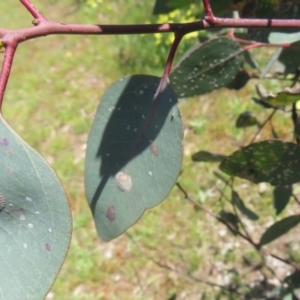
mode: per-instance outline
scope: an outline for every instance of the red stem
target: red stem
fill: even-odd
[[[35,19],[44,20],[46,20],[38,11],[29,0],[20,0],[20,1],[24,6],[31,14]]]
[[[207,22],[212,23],[214,22],[214,16],[213,12],[211,8],[210,1],[208,0],[202,0],[205,12],[205,18]]]
[[[161,82],[159,87],[158,90],[158,94],[160,94],[162,87],[167,79],[170,73],[175,55],[178,47],[184,35],[185,34],[180,33],[176,33],[178,34],[175,34],[175,38],[173,42],[167,59],[164,69]]]
[[[177,49],[183,36],[183,34],[175,34],[175,38],[172,44],[164,69],[159,85],[154,96],[154,101],[153,105],[149,114],[146,118],[145,122],[140,132],[133,150],[128,162],[132,159],[136,152],[142,137],[143,136],[145,131],[148,127],[151,120],[156,110],[157,105],[159,101],[161,93],[162,92],[164,87],[165,87],[168,80],[172,65],[176,52]]]
[[[17,47],[17,43],[13,43],[11,44],[6,46],[4,59],[2,65],[0,76],[0,112],[2,115],[2,106],[4,95],[8,81],[13,61],[15,52]]]
[[[187,23],[159,24],[114,25],[95,25],[73,24],[66,24],[48,21],[32,4],[29,0],[19,0],[24,6],[38,22],[34,22],[35,27],[26,28],[15,30],[0,29],[0,39],[4,44],[6,49],[0,77],[0,111],[1,109],[4,94],[11,68],[14,54],[18,44],[27,40],[51,34],[89,34],[97,35],[120,34],[143,34],[155,33],[174,32],[178,38],[187,33],[212,28],[296,28],[300,28],[300,20],[293,20],[237,19],[215,18],[211,9],[209,0],[203,0],[206,16],[205,20]],[[170,66],[168,61],[165,67],[164,75],[169,73]]]
[[[77,24],[67,24],[48,21],[43,17],[39,26],[14,30],[9,30],[0,28],[0,38],[4,38],[8,34],[13,34],[15,38],[19,43],[30,39],[53,34],[87,34],[104,35],[127,34],[137,34],[164,33],[171,32],[184,34],[196,31],[213,28],[293,28],[300,28],[300,20],[279,20],[251,19],[238,19],[216,18],[213,19],[213,23],[210,24],[205,20],[195,22],[185,23],[159,24],[145,24],[123,25],[99,25]]]

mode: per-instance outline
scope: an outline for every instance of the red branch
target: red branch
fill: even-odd
[[[214,17],[213,12],[211,8],[209,0],[202,0],[205,12],[205,17],[206,21],[210,23],[210,24],[214,22]]]
[[[14,57],[15,52],[17,48],[17,44],[12,44],[8,46],[7,46],[5,50],[5,54],[4,59],[2,65],[0,76],[0,111],[1,111],[3,99],[8,80],[12,65]]]
[[[139,34],[162,33],[172,32],[177,33],[188,33],[190,32],[213,28],[290,28],[300,28],[300,20],[281,20],[251,19],[214,18],[212,24],[204,20],[195,22],[184,23],[150,24],[118,25],[98,25],[76,24],[68,24],[53,22],[43,19],[36,27],[24,28],[16,30],[9,30],[0,28],[0,38],[3,39],[8,33],[13,34],[18,43],[31,39],[53,34],[87,34],[104,35],[127,34]]]
[[[194,22],[186,23],[158,24],[113,25],[98,25],[76,24],[66,24],[48,21],[31,3],[30,0],[19,0],[35,19],[33,23],[34,27],[11,30],[0,28],[0,38],[5,46],[5,58],[2,66],[0,78],[0,111],[2,104],[3,98],[11,67],[15,51],[19,43],[35,38],[53,34],[77,34],[102,35],[125,34],[143,34],[172,32],[179,36],[183,35],[190,32],[213,28],[300,28],[300,20],[252,19],[237,19],[215,18],[212,11],[208,0],[203,0],[206,16],[204,20]]]
[[[35,19],[40,20],[46,20],[38,11],[29,0],[20,0],[20,1],[31,14]]]
[[[142,136],[144,135],[145,131],[149,124],[156,110],[161,94],[163,90],[166,86],[168,82],[171,69],[174,57],[175,57],[176,51],[179,45],[182,38],[183,38],[183,34],[178,33],[180,34],[175,34],[175,37],[170,49],[168,57],[166,61],[163,73],[161,79],[154,96],[154,102],[151,110],[149,114],[146,119],[145,124],[144,124],[138,137],[132,153],[130,159],[130,161],[135,154],[136,154],[137,148],[141,141]]]

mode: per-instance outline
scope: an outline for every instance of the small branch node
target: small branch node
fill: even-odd
[[[0,53],[4,53],[5,51],[5,44],[1,39],[0,41]]]
[[[212,10],[211,7],[209,0],[203,0],[203,4],[205,12],[205,21],[211,25],[214,25],[215,21],[214,15]]]
[[[34,19],[32,22],[33,25],[36,26],[40,24],[38,23],[40,23],[38,19]]]
[[[3,60],[2,65],[0,76],[0,111],[2,111],[2,106],[4,95],[9,77],[15,52],[17,47],[17,43],[10,43],[12,44],[7,44],[5,48],[5,55]]]

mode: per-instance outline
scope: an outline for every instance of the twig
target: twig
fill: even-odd
[[[294,128],[294,138],[295,138],[298,145],[299,145],[300,141],[299,132],[300,122],[300,118],[297,111],[296,104],[297,103],[293,103],[292,107],[291,118],[293,122]],[[293,83],[292,83],[291,87],[294,87],[299,79],[300,73],[299,71],[296,71],[296,73],[293,79]]]
[[[217,203],[222,202],[223,197],[225,197],[225,192],[228,185],[230,188],[231,183],[230,182],[234,179],[231,177],[225,181],[223,186],[222,190],[217,186],[215,182],[211,182],[211,184],[215,186],[216,190],[219,192],[220,196],[217,200],[212,206],[213,206]]]
[[[154,113],[155,113],[163,90],[166,86],[168,82],[169,78],[169,74],[171,70],[173,61],[176,53],[176,51],[184,34],[180,33],[176,33],[175,36],[174,40],[170,49],[168,57],[166,61],[161,79],[158,87],[153,98],[154,100],[153,106],[152,106],[151,110],[147,116],[144,124],[140,131],[140,132],[137,138],[137,141],[134,146],[131,154],[129,158],[128,162],[135,156],[137,149],[144,135],[146,129],[148,128],[149,124],[153,117]]]
[[[9,77],[13,61],[15,52],[17,48],[17,43],[12,42],[10,45],[6,45],[5,48],[4,61],[3,59],[2,66],[0,76],[0,113],[2,113],[2,106],[4,94],[5,92]]]
[[[184,195],[186,199],[190,201],[193,205],[197,206],[213,217],[217,220],[225,225],[236,234],[243,238],[245,240],[249,242],[255,249],[257,251],[266,255],[268,255],[290,266],[291,266],[298,271],[300,271],[300,266],[299,266],[295,263],[289,260],[287,260],[276,255],[263,248],[258,244],[256,244],[253,240],[242,233],[229,223],[225,221],[211,212],[196,201],[189,196],[187,192],[183,189],[181,185],[177,182],[176,184],[177,186],[181,191]]]
[[[293,267],[293,268],[299,272],[300,272],[300,267],[294,262],[293,261],[282,258],[274,254],[268,252],[267,253],[264,249],[263,252],[268,255],[288,265]]]
[[[231,200],[231,202],[232,206],[235,214],[238,219],[238,221],[240,224],[245,234],[248,238],[252,245],[257,245],[254,242],[245,225],[240,217],[236,207],[233,203]],[[232,186],[232,191],[234,191],[233,188]]]
[[[39,12],[29,0],[20,0],[20,1],[24,6],[30,13],[34,18],[41,21],[42,20],[46,20],[43,15],[39,13]]]
[[[293,193],[292,192],[292,196],[294,199],[298,204],[299,206],[300,204],[300,202],[297,196]]]
[[[237,211],[236,207],[224,193],[224,192],[217,187],[216,188],[222,197],[227,198],[227,199],[231,204],[238,219],[238,221],[240,224],[245,234],[251,242],[251,244],[256,245],[248,232]],[[225,187],[229,186],[233,192],[233,186],[232,188],[233,181],[233,179],[231,178],[229,179],[232,180],[232,181],[231,185],[227,184],[226,185]]]
[[[143,251],[139,245],[127,231],[126,233],[127,237],[129,238],[131,242],[135,245],[140,253],[150,261],[152,262],[159,267],[163,269],[165,269],[175,273],[183,277],[185,277],[193,281],[208,285],[212,287],[217,287],[221,289],[226,290],[230,292],[234,292],[239,295],[243,295],[238,292],[233,290],[229,287],[225,286],[206,280],[201,279],[193,276],[191,274],[180,271],[166,264],[160,262],[151,256],[150,256]]]
[[[239,38],[235,36],[235,33],[233,28],[229,31],[228,35],[232,40],[237,42],[241,44],[245,44],[250,46],[246,49],[249,50],[256,47],[278,47],[280,44],[280,47],[289,47],[293,44],[289,43],[280,43],[282,44],[268,43],[259,42],[252,40],[248,40]],[[297,47],[299,47],[298,45]]]
[[[204,211],[211,216],[226,226],[232,231],[236,234],[240,236],[246,240],[254,246],[257,247],[257,245],[251,240],[249,238],[239,231],[231,224],[225,221],[221,218],[214,214],[209,210],[196,201],[188,195],[188,194],[182,187],[178,181],[176,184],[177,186],[181,191],[184,195],[187,200],[189,201],[195,206],[199,208]]]
[[[4,94],[11,68],[14,54],[18,44],[31,39],[53,34],[82,34],[86,35],[129,34],[141,34],[174,32],[179,40],[185,33],[218,27],[216,28],[300,28],[300,20],[295,19],[291,20],[263,19],[242,19],[220,18],[215,18],[210,5],[209,0],[203,0],[206,16],[204,20],[186,23],[158,24],[145,24],[123,25],[96,25],[74,24],[68,24],[48,21],[33,5],[29,0],[19,0],[35,19],[33,23],[34,27],[11,30],[0,28],[0,42],[3,43],[6,49],[6,58],[2,66],[0,82],[0,110],[3,100]],[[248,47],[259,47],[258,43],[256,46],[251,45]]]
[[[277,111],[277,108],[275,108],[272,112],[262,124],[260,125],[258,130],[257,131],[254,135],[249,144],[252,144],[255,140],[266,124],[270,121]]]
[[[214,15],[212,10],[211,7],[209,0],[202,0],[205,12],[205,20],[209,23],[213,23]]]
[[[164,69],[162,78],[167,77],[168,77],[170,73],[175,55],[178,47],[184,35],[185,34],[179,33],[175,33],[175,37],[170,50],[166,63]]]

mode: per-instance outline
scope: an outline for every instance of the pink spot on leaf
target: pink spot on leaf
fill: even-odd
[[[109,206],[107,209],[106,216],[110,222],[113,222],[115,219],[115,210],[114,206]]]
[[[6,172],[7,175],[11,175],[13,171],[11,169],[7,169]]]
[[[7,139],[5,138],[3,138],[0,142],[0,146],[5,147],[9,145],[7,144],[9,144]]]
[[[45,250],[49,252],[50,250],[51,252],[51,247],[49,243],[46,243],[45,246]]]

